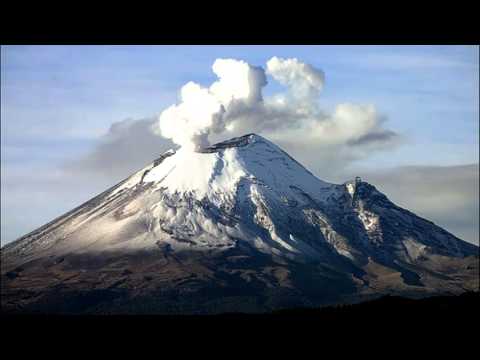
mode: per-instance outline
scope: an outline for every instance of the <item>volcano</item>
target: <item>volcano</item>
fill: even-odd
[[[1,255],[2,311],[30,313],[197,314],[232,312],[265,312],[281,308],[308,307],[357,302],[387,294],[416,297],[479,291],[479,247],[461,240],[434,224],[394,204],[372,185],[357,178],[342,184],[332,184],[319,179],[277,146],[259,135],[248,134],[194,152],[183,149],[167,151],[149,165],[84,204],[2,248]]]

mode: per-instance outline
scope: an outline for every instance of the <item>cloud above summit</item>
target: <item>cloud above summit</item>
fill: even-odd
[[[371,151],[382,149],[397,144],[399,138],[395,132],[384,127],[385,120],[373,104],[357,104],[346,102],[337,104],[331,113],[321,108],[319,98],[325,83],[325,76],[323,71],[294,58],[285,59],[273,56],[266,64],[266,70],[259,66],[254,66],[242,60],[228,59],[216,59],[212,66],[212,71],[219,78],[207,87],[191,81],[181,88],[179,102],[162,111],[153,127],[153,131],[181,146],[194,150],[210,144],[212,140],[217,141],[251,132],[259,133],[288,147],[288,143],[301,141],[308,147],[314,146],[322,149],[324,154],[340,154],[346,152],[345,147],[364,147]],[[268,82],[276,82],[283,90],[267,97],[263,96],[263,90]]]

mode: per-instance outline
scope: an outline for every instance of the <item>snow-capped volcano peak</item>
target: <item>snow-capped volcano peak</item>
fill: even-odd
[[[276,145],[257,134],[249,134],[194,151],[189,149],[169,150],[149,165],[98,197],[74,210],[58,229],[54,226],[55,234],[41,244],[48,247],[58,240],[59,233],[62,239],[72,238],[56,246],[56,250],[109,251],[156,247],[160,242],[178,250],[202,250],[231,248],[241,241],[267,254],[290,258],[312,259],[324,257],[329,252],[358,262],[369,256],[365,251],[376,251],[389,241],[384,208],[393,209],[394,224],[403,222],[407,225],[415,221],[394,205],[371,185],[356,180],[337,185],[320,180]],[[391,241],[406,241],[402,257],[412,256],[407,249],[417,248],[415,257],[427,251],[429,245],[417,240],[409,231],[395,237]],[[449,234],[446,238],[429,236],[427,243],[442,244],[447,252],[464,253]]]
[[[249,293],[260,294],[266,299],[284,298],[304,304],[323,303],[330,295],[336,300],[393,291],[425,294],[443,291],[461,292],[468,288],[478,288],[478,248],[459,239],[435,225],[394,204],[373,186],[358,179],[340,185],[321,181],[276,145],[258,135],[250,134],[213,145],[196,152],[183,149],[167,151],[154,161],[122,182],[73,210],[2,248],[2,274],[8,277],[8,303],[24,302],[25,273],[53,299],[57,298],[57,277],[61,276],[66,287],[74,291],[90,291],[102,279],[100,287],[107,292],[118,286],[125,291],[125,304],[131,304],[131,296],[146,296],[159,306],[178,306],[178,294],[189,294],[198,290],[198,297],[191,295],[189,307],[224,293],[224,286],[237,293],[247,309],[251,302],[244,299]],[[170,295],[159,295],[158,288]],[[36,294],[29,301],[36,305]],[[141,280],[146,272],[150,280]]]
[[[144,183],[154,183],[156,188],[163,188],[170,194],[177,193],[182,194],[191,193],[198,201],[206,197],[217,205],[224,197],[233,196],[242,180],[247,180],[270,189],[280,196],[288,196],[292,194],[292,187],[300,188],[309,192],[313,197],[321,199],[325,197],[326,191],[331,190],[331,185],[324,182],[315,177],[302,166],[271,142],[255,134],[250,134],[242,137],[232,139],[195,152],[180,148],[177,152],[169,154],[160,164],[145,170]]]
[[[277,146],[264,138],[253,133],[216,144],[195,152],[188,149],[167,152],[154,162],[131,177],[125,183],[115,190],[113,194],[138,189],[148,188],[149,196],[144,198],[137,206],[141,206],[149,222],[149,237],[156,239],[167,236],[166,242],[174,248],[204,248],[233,246],[238,239],[242,239],[265,252],[278,255],[299,256],[316,253],[310,245],[296,239],[289,231],[281,235],[278,230],[284,226],[274,224],[275,213],[284,214],[291,212],[298,206],[314,203],[318,205],[335,201],[344,194],[344,187],[321,181]],[[258,235],[258,231],[269,234],[267,240]]]

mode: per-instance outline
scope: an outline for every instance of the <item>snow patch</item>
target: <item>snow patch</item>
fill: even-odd
[[[420,257],[425,254],[426,246],[417,242],[413,239],[412,238],[408,238],[403,240],[403,244],[407,252],[409,257],[413,260],[417,260]]]

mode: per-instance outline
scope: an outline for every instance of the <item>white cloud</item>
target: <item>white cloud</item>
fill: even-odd
[[[138,170],[156,158],[162,153],[176,146],[169,140],[152,133],[151,128],[156,121],[155,117],[135,120],[129,119],[113,123],[105,136],[103,136],[95,148],[85,156],[78,159],[72,159],[63,166],[64,171],[73,174],[77,178],[86,178],[91,179],[94,177],[102,180],[109,179],[111,185],[123,179],[132,173]]]
[[[446,70],[451,69],[459,69],[473,67],[478,68],[478,62],[471,62],[460,59],[438,55],[428,54],[419,54],[413,53],[409,54],[387,53],[370,53],[357,58],[351,59],[346,58],[341,60],[342,62],[349,63],[354,61],[357,66],[379,69],[379,68],[397,71],[415,70],[419,70],[423,71],[427,70],[438,69]]]

